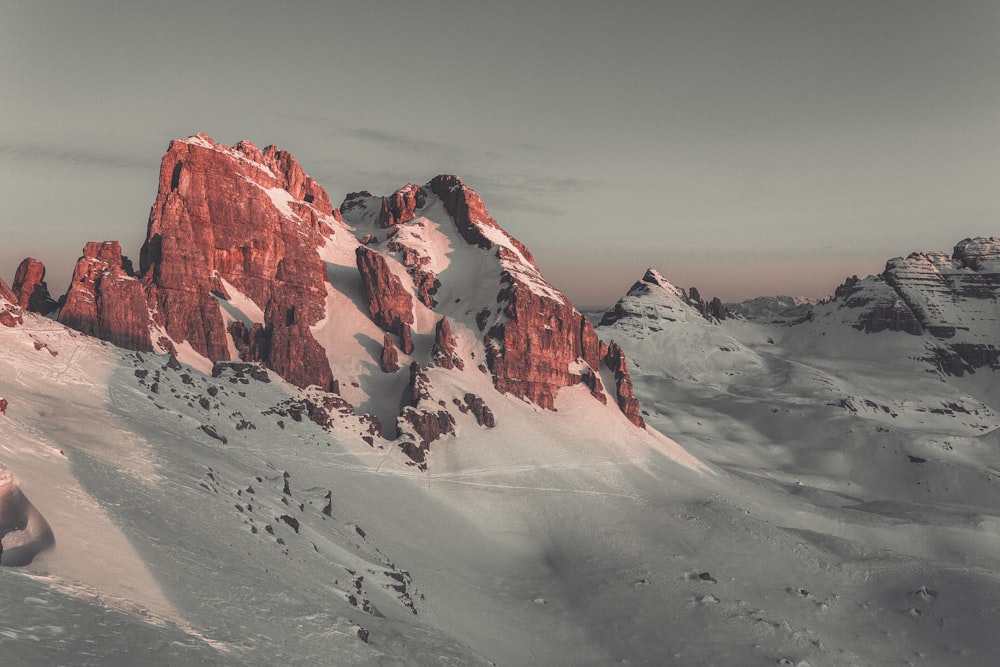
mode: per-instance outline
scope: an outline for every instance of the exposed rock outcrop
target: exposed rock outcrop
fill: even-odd
[[[357,267],[361,276],[363,288],[369,304],[369,312],[373,321],[384,330],[403,336],[404,325],[412,325],[414,321],[413,308],[413,298],[402,282],[390,269],[387,261],[384,256],[365,246],[358,246],[356,250]]]
[[[394,373],[399,370],[398,353],[390,334],[386,333],[384,336],[382,353],[381,354],[381,370],[386,373]]]
[[[412,184],[408,184],[398,190],[390,197],[383,197],[378,219],[379,227],[386,228],[407,222],[415,217],[415,211],[425,206],[426,192],[422,187]]]
[[[714,297],[709,301],[704,301],[696,287],[691,287],[688,291],[688,303],[697,310],[706,320],[713,321],[720,321],[726,319],[728,314],[724,306],[718,297]]]
[[[17,304],[17,297],[8,285],[0,278],[0,325],[8,327],[14,327],[23,323],[23,319],[20,308]]]
[[[475,319],[480,330],[487,329],[485,339],[488,366],[498,390],[528,399],[547,409],[554,409],[554,399],[560,388],[577,384],[585,380],[587,374],[569,370],[581,359],[593,370],[600,365],[600,342],[591,324],[564,296],[545,281],[526,247],[503,230],[489,214],[479,196],[455,176],[443,175],[431,180],[430,188],[442,201],[464,240],[485,250],[494,250],[501,266],[501,288],[497,297],[498,311],[481,311]]]
[[[455,420],[450,412],[432,401],[429,380],[416,361],[410,364],[410,378],[403,399],[403,407],[397,421],[397,425],[401,434],[401,448],[414,462],[424,467],[426,455],[431,443],[446,435],[454,435]]]
[[[153,349],[150,337],[150,324],[147,306],[141,284],[133,272],[131,261],[122,256],[118,241],[88,242],[75,267],[70,287],[65,297],[65,301],[57,319],[65,325],[130,350],[149,351]]]
[[[16,294],[6,282],[0,279],[0,299],[3,299],[14,305],[18,305],[18,298]]]
[[[34,258],[25,258],[17,268],[12,289],[16,296],[18,305],[24,310],[41,314],[46,316],[58,307],[58,303],[51,297],[44,279],[45,275],[45,266],[41,261]]]
[[[455,340],[452,335],[450,323],[446,317],[442,317],[438,322],[435,328],[435,340],[432,346],[432,356],[436,365],[444,368],[451,369],[456,368],[460,370],[464,370],[464,363],[459,355],[455,352]]]
[[[904,332],[918,336],[924,333],[918,316],[888,281],[882,275],[861,281],[857,276],[852,276],[835,290],[834,301],[842,303],[844,307],[860,310],[855,327],[867,333],[876,333],[883,330]]]
[[[256,304],[266,315],[251,358],[258,358],[288,381],[302,387],[314,384],[328,390],[335,384],[325,353],[309,329],[325,315],[325,267],[316,250],[334,217],[327,193],[304,172],[291,154],[272,146],[262,151],[250,142],[241,142],[230,148],[216,143],[202,134],[171,142],[161,164],[159,190],[150,214],[147,237],[140,258],[142,280],[156,322],[174,342],[188,341],[194,350],[212,360],[229,360],[229,338],[218,299],[230,299],[223,279]]]
[[[645,428],[645,424],[640,412],[640,407],[635,395],[624,352],[616,342],[612,341],[608,346],[604,362],[609,369],[614,372],[616,383],[616,395],[619,407],[629,421],[641,428]]]
[[[995,304],[1000,296],[1000,238],[967,238],[957,244],[950,255],[944,252],[923,252],[890,259],[881,274],[861,279],[854,275],[838,287],[832,300],[823,308],[843,314],[854,328],[870,333],[886,331],[902,332],[928,338],[929,360],[945,373],[959,375],[983,367],[997,367],[1000,350],[995,331],[1000,314]]]
[[[488,428],[494,428],[496,424],[493,412],[480,396],[470,393],[466,393],[464,397],[464,407],[468,410],[475,416],[479,425]]]

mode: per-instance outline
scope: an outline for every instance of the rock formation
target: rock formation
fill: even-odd
[[[449,411],[440,407],[432,401],[429,379],[416,361],[410,364],[410,378],[403,397],[403,408],[397,420],[397,425],[402,436],[401,449],[416,463],[425,468],[425,457],[431,443],[445,435],[454,434],[455,420]]]
[[[389,333],[384,334],[382,354],[381,352],[381,370],[386,373],[394,373],[399,370],[398,356],[398,352]]]
[[[449,321],[446,317],[442,317],[438,322],[435,328],[435,340],[432,346],[432,354],[435,364],[443,368],[451,369],[456,368],[460,370],[464,370],[464,363],[459,355],[457,355],[455,349],[455,340],[452,335]]]
[[[8,327],[13,327],[23,323],[23,319],[20,308],[17,304],[17,297],[8,285],[0,278],[0,325]]]
[[[492,411],[481,397],[471,393],[466,393],[464,397],[464,407],[475,416],[479,425],[488,428],[494,428],[496,425],[495,418]],[[460,405],[460,411],[463,406]]]
[[[463,238],[468,243],[494,252],[501,265],[500,289],[491,313],[477,315],[477,326],[483,330],[491,323],[484,340],[488,366],[498,390],[528,399],[547,409],[554,409],[554,399],[560,388],[577,384],[585,380],[585,374],[569,370],[580,358],[593,370],[600,365],[600,342],[591,324],[563,295],[543,279],[528,249],[504,231],[489,214],[478,195],[455,176],[441,175],[432,180],[429,187],[443,202]]]
[[[356,250],[357,266],[361,276],[363,286],[369,305],[369,312],[374,322],[385,330],[402,336],[404,325],[412,325],[414,321],[413,308],[413,298],[402,282],[390,269],[387,261],[384,256],[365,246],[358,246]]]
[[[422,188],[411,183],[398,190],[390,197],[382,197],[382,204],[379,214],[378,223],[380,227],[385,228],[404,223],[414,218],[416,210],[424,206],[426,199],[426,192]]]
[[[256,349],[261,361],[298,387],[315,384],[327,390],[335,384],[324,350],[314,339],[309,328],[324,316],[326,286],[325,268],[316,251],[334,215],[326,192],[304,172],[291,154],[272,146],[262,151],[249,142],[240,142],[231,148],[217,144],[202,134],[188,139],[172,141],[162,161],[158,193],[149,218],[147,237],[140,255],[142,279],[155,323],[175,342],[187,341],[194,350],[212,360],[229,360],[229,338],[218,299],[230,299],[223,279],[256,304],[265,313],[260,342]]]
[[[315,336],[321,332],[325,344],[346,333],[334,330],[345,313],[327,312],[327,303],[357,303],[384,332],[378,364],[385,374],[399,370],[399,353],[414,354],[442,370],[462,370],[468,358],[491,377],[495,388],[553,410],[558,390],[583,382],[600,403],[608,400],[598,372],[606,352],[589,321],[541,275],[528,248],[501,229],[476,193],[455,176],[439,175],[424,187],[408,184],[385,198],[354,192],[334,211],[324,190],[309,177],[289,153],[244,142],[228,147],[198,135],[171,142],[161,163],[158,192],[150,213],[137,275],[116,242],[87,244],[58,317],[63,323],[123,347],[203,357],[201,361],[259,363],[301,388],[315,385],[327,393],[340,390],[330,365],[342,351],[325,349]],[[409,387],[397,422],[414,460],[420,462],[430,442],[454,430],[453,408],[473,414],[480,425],[490,427],[496,422],[483,397],[431,397],[426,371],[411,363]],[[51,307],[40,261],[23,261],[5,320],[19,318],[21,300],[41,312]],[[439,304],[436,296],[442,287],[438,274],[454,263],[476,268],[477,285],[449,284],[449,304]],[[478,331],[482,341],[457,341],[455,332]],[[432,342],[428,341],[429,313],[437,313]],[[365,394],[364,377],[351,377],[351,385]],[[343,264],[352,251],[357,274]],[[632,411],[627,395],[618,402]],[[625,368],[621,350],[615,367]]]
[[[688,303],[697,310],[706,319],[710,321],[720,321],[727,318],[727,312],[721,301],[718,297],[714,297],[709,301],[704,301],[696,287],[691,287],[688,291]]]
[[[614,374],[616,382],[616,396],[619,407],[629,421],[640,428],[644,428],[645,424],[640,412],[639,404],[634,394],[632,383],[624,353],[618,344],[612,341],[608,346],[604,361],[606,365]]]
[[[995,333],[1000,314],[995,304],[1000,295],[1000,238],[970,238],[957,243],[951,254],[943,252],[926,252],[890,259],[881,274],[861,279],[854,276],[838,287],[832,300],[819,309],[842,313],[855,328],[871,334],[885,331],[902,332],[928,338],[929,359],[943,372],[957,376],[985,366],[997,367],[1000,353]]]
[[[32,258],[25,258],[17,268],[12,288],[17,297],[17,303],[24,310],[41,314],[46,316],[58,307],[58,303],[51,297],[44,279],[46,270],[44,264],[39,260]]]
[[[18,297],[8,284],[0,278],[0,299],[3,299],[14,305],[18,305]]]
[[[73,272],[72,281],[57,319],[65,325],[130,350],[149,351],[153,350],[149,330],[149,317],[141,284],[133,272],[131,261],[123,257],[118,241],[87,242]]]

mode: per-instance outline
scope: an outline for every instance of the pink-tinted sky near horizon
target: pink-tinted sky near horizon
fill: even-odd
[[[674,283],[733,301],[761,294],[828,295],[846,275],[879,272],[887,258],[922,250],[947,250],[965,236],[1000,235],[1000,3],[887,0],[848,2],[795,0],[583,3],[565,1],[480,4],[442,0],[421,3],[255,2],[86,3],[4,0],[0,36],[0,276],[9,281],[19,259],[30,254],[47,262],[52,292],[63,293],[79,250],[87,240],[117,239],[136,258],[155,191],[160,158],[169,140],[202,131],[229,145],[244,138],[289,149],[336,200],[359,188],[385,195],[408,181],[425,182],[438,173],[458,173],[479,192],[498,222],[530,247],[547,277],[582,307],[608,306],[652,265]]]

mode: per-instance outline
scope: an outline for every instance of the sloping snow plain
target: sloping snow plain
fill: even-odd
[[[23,567],[0,567],[6,609],[0,621],[0,648],[5,664],[130,665],[218,664],[505,665],[991,665],[997,650],[1000,475],[992,385],[985,371],[969,378],[941,378],[909,355],[899,340],[844,330],[815,330],[675,317],[677,327],[716,327],[688,337],[687,350],[655,343],[670,336],[670,321],[644,333],[601,329],[627,349],[648,422],[680,443],[610,418],[580,385],[560,392],[554,413],[496,393],[479,371],[428,370],[438,395],[474,391],[488,399],[499,426],[483,430],[471,415],[458,415],[457,435],[433,443],[427,473],[418,472],[391,442],[363,443],[349,419],[325,430],[293,410],[302,393],[272,376],[270,383],[228,372],[214,378],[156,355],[126,353],[30,314],[22,327],[0,330],[0,395],[8,399],[0,461],[52,528],[55,544]],[[719,366],[684,367],[688,356]]]
[[[995,665],[1000,643],[992,629],[1000,620],[1000,481],[996,376],[987,368],[962,378],[944,376],[927,361],[923,339],[900,332],[862,333],[848,324],[821,318],[796,325],[759,323],[740,318],[712,322],[664,291],[653,290],[629,306],[636,315],[597,329],[601,337],[617,339],[633,363],[632,377],[648,423],[673,437],[688,451],[714,467],[725,490],[704,500],[702,508],[689,516],[712,535],[699,545],[716,584],[706,601],[718,608],[729,607],[733,624],[717,632],[727,638],[708,664],[770,664],[756,651],[768,645],[779,664],[926,665]],[[720,534],[720,506],[733,504],[745,514]],[[739,662],[735,640],[745,630],[757,646]]]

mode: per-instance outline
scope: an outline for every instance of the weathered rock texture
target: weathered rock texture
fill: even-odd
[[[17,304],[17,297],[9,286],[0,278],[0,325],[8,327],[13,327],[23,323],[23,319],[20,308]]]
[[[152,350],[149,329],[149,316],[142,288],[132,269],[132,263],[121,254],[118,241],[88,242],[75,267],[70,287],[65,297],[65,302],[57,319],[65,325],[127,349],[146,351]]]
[[[387,261],[384,256],[365,246],[358,246],[356,250],[356,259],[363,286],[369,305],[369,312],[374,322],[383,329],[401,336],[406,327],[414,322],[412,295],[402,282],[390,269]]]
[[[12,289],[16,296],[18,305],[24,310],[47,315],[58,307],[57,302],[51,298],[45,279],[45,266],[41,261],[33,258],[25,258],[17,268]]]
[[[616,382],[616,396],[619,407],[628,419],[635,425],[641,428],[646,427],[640,412],[640,407],[635,395],[624,352],[616,342],[612,341],[608,346],[604,361],[606,365],[614,374]]]
[[[403,408],[396,422],[402,437],[401,449],[416,463],[425,466],[425,458],[431,443],[445,435],[454,434],[455,419],[449,411],[432,401],[429,380],[416,361],[410,364],[410,378],[403,397]]]
[[[494,428],[496,424],[493,412],[480,396],[470,393],[466,393],[464,397],[464,407],[475,416],[479,425],[488,428]]]
[[[383,197],[378,220],[379,226],[385,228],[404,223],[414,218],[416,210],[424,206],[426,199],[426,192],[422,188],[411,183],[398,190],[390,197]]]
[[[262,151],[250,142],[240,142],[231,148],[216,144],[202,134],[188,139],[172,141],[162,161],[158,193],[150,214],[147,237],[140,255],[142,279],[154,319],[174,342],[188,341],[194,350],[213,360],[229,360],[229,340],[217,298],[230,298],[220,278],[226,280],[265,312],[261,330],[254,333],[251,358],[261,361],[297,386],[317,385],[328,390],[335,385],[326,355],[309,330],[324,315],[326,268],[316,252],[333,211],[326,192],[304,172],[291,154],[272,146]]]
[[[821,307],[843,313],[855,328],[870,333],[892,331],[927,337],[932,360],[943,372],[958,375],[986,366],[997,367],[1000,349],[996,339],[997,325],[1000,321],[1000,238],[972,238],[959,242],[950,255],[943,252],[913,253],[908,256],[889,260],[882,274],[861,279],[852,276],[838,287],[831,302]]]
[[[425,206],[427,201],[427,189],[412,184],[408,184],[395,192],[390,198],[383,198],[378,220],[380,226],[391,226],[388,236],[387,249],[395,254],[412,278],[417,300],[432,309],[438,304],[434,297],[440,287],[440,282],[434,272],[427,267],[434,259],[426,254],[426,247],[422,244],[424,224],[417,219],[417,211]]]
[[[435,340],[432,346],[432,356],[436,365],[444,368],[451,369],[456,368],[460,370],[464,370],[464,363],[459,355],[455,352],[455,340],[452,335],[449,321],[446,317],[442,317],[438,322],[435,328]]]
[[[569,370],[581,359],[592,369],[598,369],[601,359],[600,342],[592,325],[565,297],[542,278],[528,249],[504,231],[489,214],[478,195],[455,176],[441,175],[432,180],[428,187],[441,199],[464,240],[485,250],[494,250],[501,267],[501,283],[494,310],[477,314],[476,323],[481,330],[488,328],[484,341],[489,369],[499,391],[526,398],[547,409],[554,409],[554,399],[559,389],[586,381],[589,373]],[[589,381],[596,395],[602,391]]]
[[[388,373],[394,373],[399,370],[398,353],[390,334],[386,333],[384,336],[382,353],[381,354],[381,371]]]
[[[703,300],[697,288],[692,286],[688,291],[688,303],[698,311],[704,318],[710,321],[720,321],[727,318],[727,312],[721,301],[717,296],[708,301]]]

